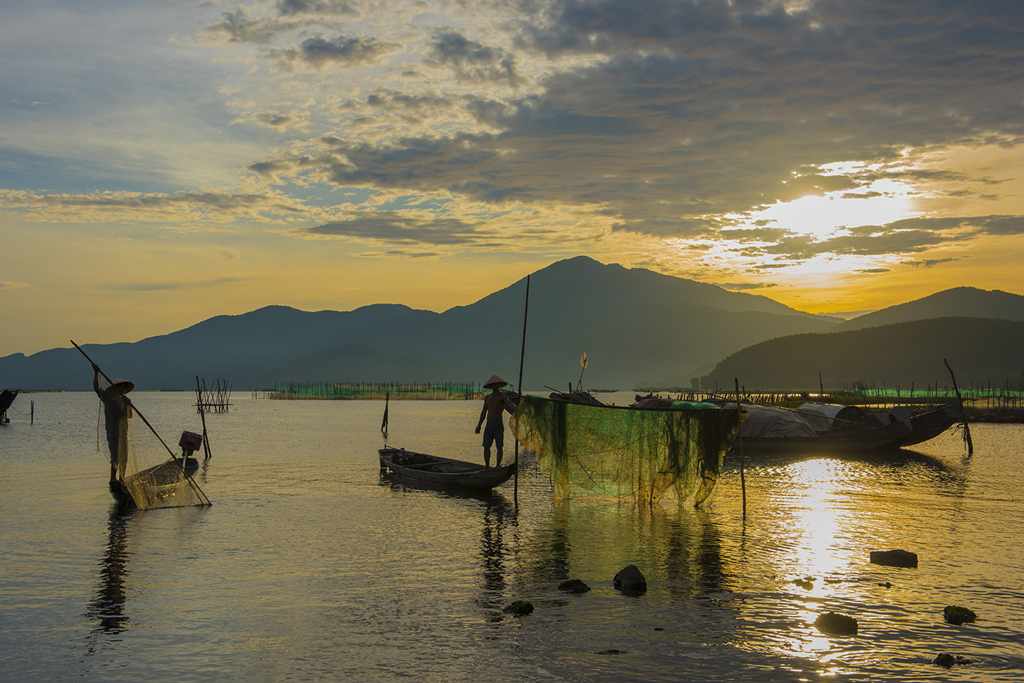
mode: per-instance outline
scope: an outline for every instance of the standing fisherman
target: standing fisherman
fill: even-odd
[[[103,405],[104,409],[107,440],[110,453],[111,472],[110,477],[110,486],[112,491],[120,487],[118,480],[119,474],[122,478],[126,467],[128,448],[128,421],[132,414],[131,403],[127,395],[134,387],[132,382],[118,378],[105,390],[100,390],[100,367],[93,363],[94,375],[93,386]]]
[[[493,375],[483,387],[491,389],[491,393],[485,396],[483,406],[475,433],[480,433],[482,425],[486,418],[486,424],[483,434],[483,442],[485,467],[490,467],[490,449],[492,442],[495,444],[497,452],[496,466],[500,467],[503,456],[503,413],[506,403],[506,399],[499,389],[508,384],[497,375]]]

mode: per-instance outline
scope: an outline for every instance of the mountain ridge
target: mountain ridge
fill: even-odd
[[[498,374],[510,380],[518,376],[527,281],[524,277],[471,303],[438,313],[396,304],[374,304],[349,311],[304,311],[276,304],[233,316],[215,316],[174,332],[128,343],[82,346],[94,360],[111,373],[132,379],[138,389],[192,389],[196,378],[225,379],[238,389],[264,389],[292,381],[355,382],[472,381]],[[843,330],[842,321],[799,311],[763,296],[725,290],[718,286],[577,256],[551,264],[531,274],[524,377],[526,387],[561,386],[580,377],[579,359],[585,351],[590,360],[584,379],[591,386],[634,388],[640,385],[653,386],[717,364],[736,352],[774,338]],[[86,363],[74,349],[51,349],[29,356],[14,354],[0,359],[0,379],[13,389],[86,389],[92,380]],[[893,306],[901,316],[950,307],[950,294],[922,306]],[[995,298],[982,290],[972,290],[971,306],[987,310],[999,305],[976,300]],[[999,293],[1013,305],[1024,297]]]

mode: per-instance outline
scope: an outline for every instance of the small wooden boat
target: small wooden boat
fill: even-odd
[[[12,392],[4,388],[0,393],[0,423],[5,423],[10,422],[6,414],[17,395],[18,391],[16,390]]]
[[[386,469],[407,480],[438,486],[481,491],[490,490],[509,480],[515,473],[517,467],[514,463],[501,466],[488,468],[478,464],[395,448],[387,447],[379,450],[379,457],[382,470]]]

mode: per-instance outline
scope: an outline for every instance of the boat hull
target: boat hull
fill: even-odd
[[[410,481],[437,486],[477,491],[488,491],[508,481],[517,471],[514,463],[499,467],[487,468],[478,464],[394,448],[384,448],[379,450],[381,468],[389,470],[401,478]]]

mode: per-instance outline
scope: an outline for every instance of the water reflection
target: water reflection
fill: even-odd
[[[129,617],[125,613],[125,582],[129,571],[127,566],[129,554],[127,548],[130,522],[136,512],[123,506],[113,505],[108,520],[108,540],[106,549],[100,563],[100,583],[93,600],[89,604],[89,610],[85,616],[98,621],[90,635],[94,637],[119,634],[128,628]]]
[[[502,622],[501,611],[506,605],[508,583],[506,578],[509,570],[510,551],[506,537],[509,527],[515,525],[515,508],[502,496],[496,495],[483,501],[482,512],[480,560],[483,571],[482,594],[478,601],[479,605],[486,610],[486,619],[490,622]]]

